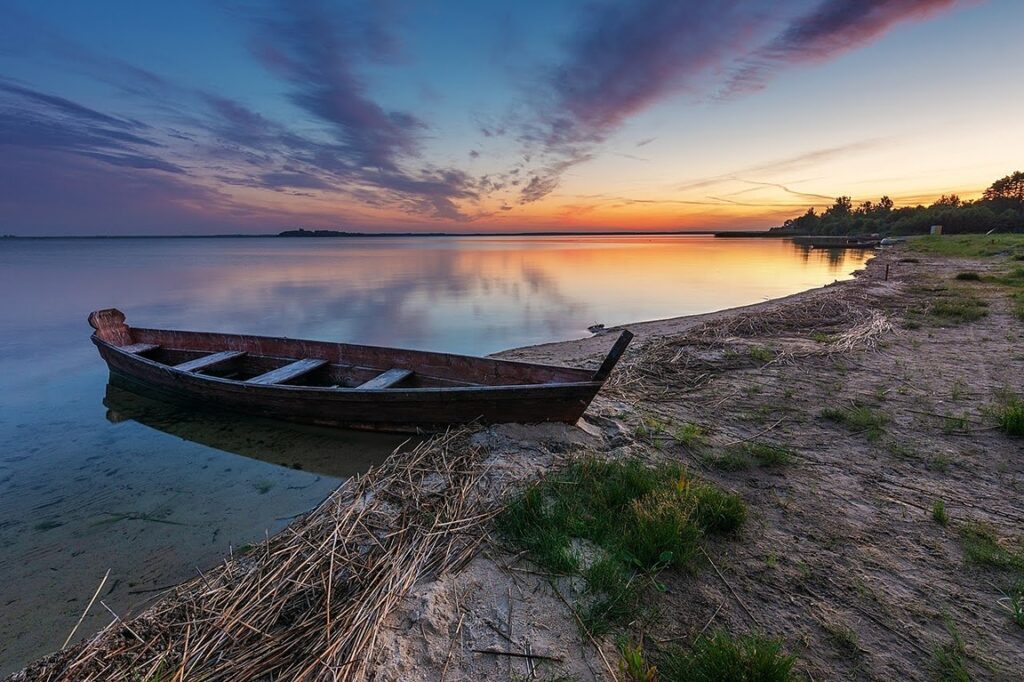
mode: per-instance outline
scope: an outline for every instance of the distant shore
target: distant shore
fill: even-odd
[[[668,231],[594,231],[492,232],[453,233],[447,232],[352,232],[330,231],[308,231],[304,234],[291,230],[280,233],[268,234],[167,235],[52,235],[44,236],[0,235],[0,240],[88,240],[169,239],[221,239],[320,238],[390,238],[439,237],[443,238],[490,237],[598,237],[621,236],[700,236],[756,238],[767,237],[788,237],[793,235],[753,230],[727,231],[702,230]]]

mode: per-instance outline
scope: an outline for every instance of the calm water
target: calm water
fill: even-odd
[[[711,311],[785,295],[847,277],[866,257],[856,252],[803,251],[784,241],[698,237],[543,238],[221,239],[0,241],[0,546],[0,674],[61,645],[108,568],[112,571],[101,598],[118,613],[138,608],[159,591],[218,561],[231,548],[260,540],[321,500],[342,478],[383,459],[402,439],[189,413],[107,387],[106,370],[88,339],[87,313],[100,307],[120,307],[134,325],[278,335],[481,354],[523,345],[584,336],[592,323],[613,324]],[[99,602],[78,634],[94,631],[110,620]]]

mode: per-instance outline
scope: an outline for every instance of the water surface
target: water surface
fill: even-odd
[[[87,312],[104,307],[120,307],[134,325],[299,337],[476,354],[587,335],[587,327],[707,312],[782,296],[844,278],[864,263],[864,253],[802,250],[783,240],[646,237],[247,239],[0,240],[0,546],[0,674],[60,646],[107,570],[112,570],[101,599],[119,614],[139,607],[161,590],[218,561],[230,548],[259,541],[317,503],[345,477],[382,459],[402,438],[295,426],[253,419],[188,412],[108,388],[106,369],[88,340]],[[78,634],[94,631],[110,619],[98,603]]]

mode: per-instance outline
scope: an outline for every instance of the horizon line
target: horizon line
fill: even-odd
[[[469,233],[447,232],[354,232],[323,230],[307,230],[307,232],[334,232],[319,236],[310,236],[279,233],[239,233],[205,234],[101,235],[28,235],[6,234],[0,235],[0,240],[89,239],[190,239],[205,238],[209,239],[224,238],[343,238],[360,237],[383,238],[408,237],[514,237],[541,236],[626,236],[687,235],[746,234],[753,235],[768,234],[770,230],[662,230],[566,231],[512,232],[475,232]]]

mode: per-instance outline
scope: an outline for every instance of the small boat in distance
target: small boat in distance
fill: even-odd
[[[125,324],[125,315],[115,308],[92,312],[87,319],[94,330],[91,339],[109,368],[113,384],[189,403],[303,423],[385,431],[429,431],[460,423],[549,422],[575,423],[583,414],[634,336],[623,330],[597,371],[441,353],[263,336],[137,328]]]

